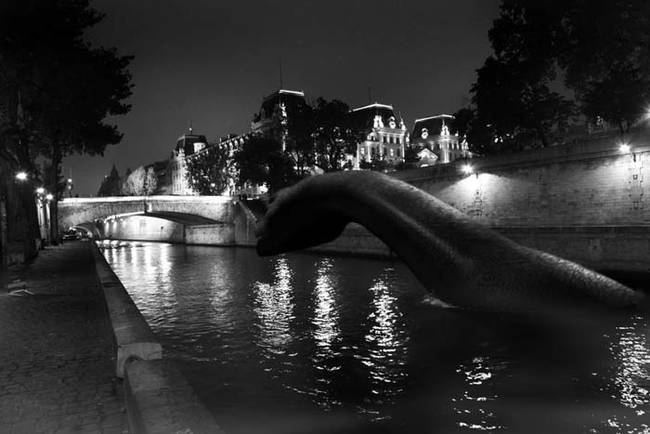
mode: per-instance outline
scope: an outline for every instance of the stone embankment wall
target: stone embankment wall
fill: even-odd
[[[392,175],[427,192],[520,243],[568,258],[602,270],[650,272],[650,204],[648,200],[649,190],[645,179],[650,179],[650,138],[646,131],[627,138],[632,152],[622,153],[619,149],[620,140],[612,136],[592,139],[587,143],[524,152],[503,156],[470,160],[475,173],[467,175],[461,169],[464,162],[400,172]]]
[[[213,417],[199,400],[197,395],[175,365],[164,357],[163,348],[126,290],[97,248],[93,245],[93,252],[98,277],[102,287],[113,332],[116,351],[116,375],[124,380],[124,392],[130,433],[191,433],[223,433]]]

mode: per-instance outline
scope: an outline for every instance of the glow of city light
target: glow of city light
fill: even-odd
[[[39,187],[36,189],[36,193],[39,194],[44,194],[45,190],[43,187]]]
[[[631,149],[630,145],[626,143],[621,143],[619,146],[619,151],[622,153],[629,153]]]
[[[26,172],[22,171],[20,172],[19,172],[15,175],[16,179],[20,181],[24,181],[28,179],[28,175]]]
[[[72,183],[72,179],[70,178],[68,178],[67,181],[68,183]]]
[[[47,194],[46,197],[47,200],[51,200],[55,197],[51,194]]]
[[[461,169],[463,173],[469,175],[473,173],[474,173],[474,171],[473,167],[469,164],[466,164],[462,166]]]

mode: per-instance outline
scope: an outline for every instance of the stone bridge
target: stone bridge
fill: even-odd
[[[225,196],[129,196],[125,197],[81,198],[66,198],[58,203],[58,222],[60,230],[66,231],[71,228],[82,230],[96,238],[108,238],[126,240],[162,241],[192,244],[229,245],[237,244],[247,244],[254,240],[254,218],[246,207],[233,198]]]

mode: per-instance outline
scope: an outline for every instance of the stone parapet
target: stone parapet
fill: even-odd
[[[127,361],[132,358],[144,360],[162,359],[162,347],[142,315],[122,284],[109,266],[96,246],[92,249],[95,259],[96,269],[104,294],[117,348],[116,376],[123,378]]]
[[[195,392],[180,372],[175,368],[171,362],[164,360],[132,360],[127,363],[125,374],[125,389],[127,412],[131,432],[152,434],[157,433],[223,433],[212,416],[199,400]]]

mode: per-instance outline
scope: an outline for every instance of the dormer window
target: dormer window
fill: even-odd
[[[194,149],[194,153],[196,153],[200,151],[206,147],[205,143],[203,143],[197,142],[193,144]]]

